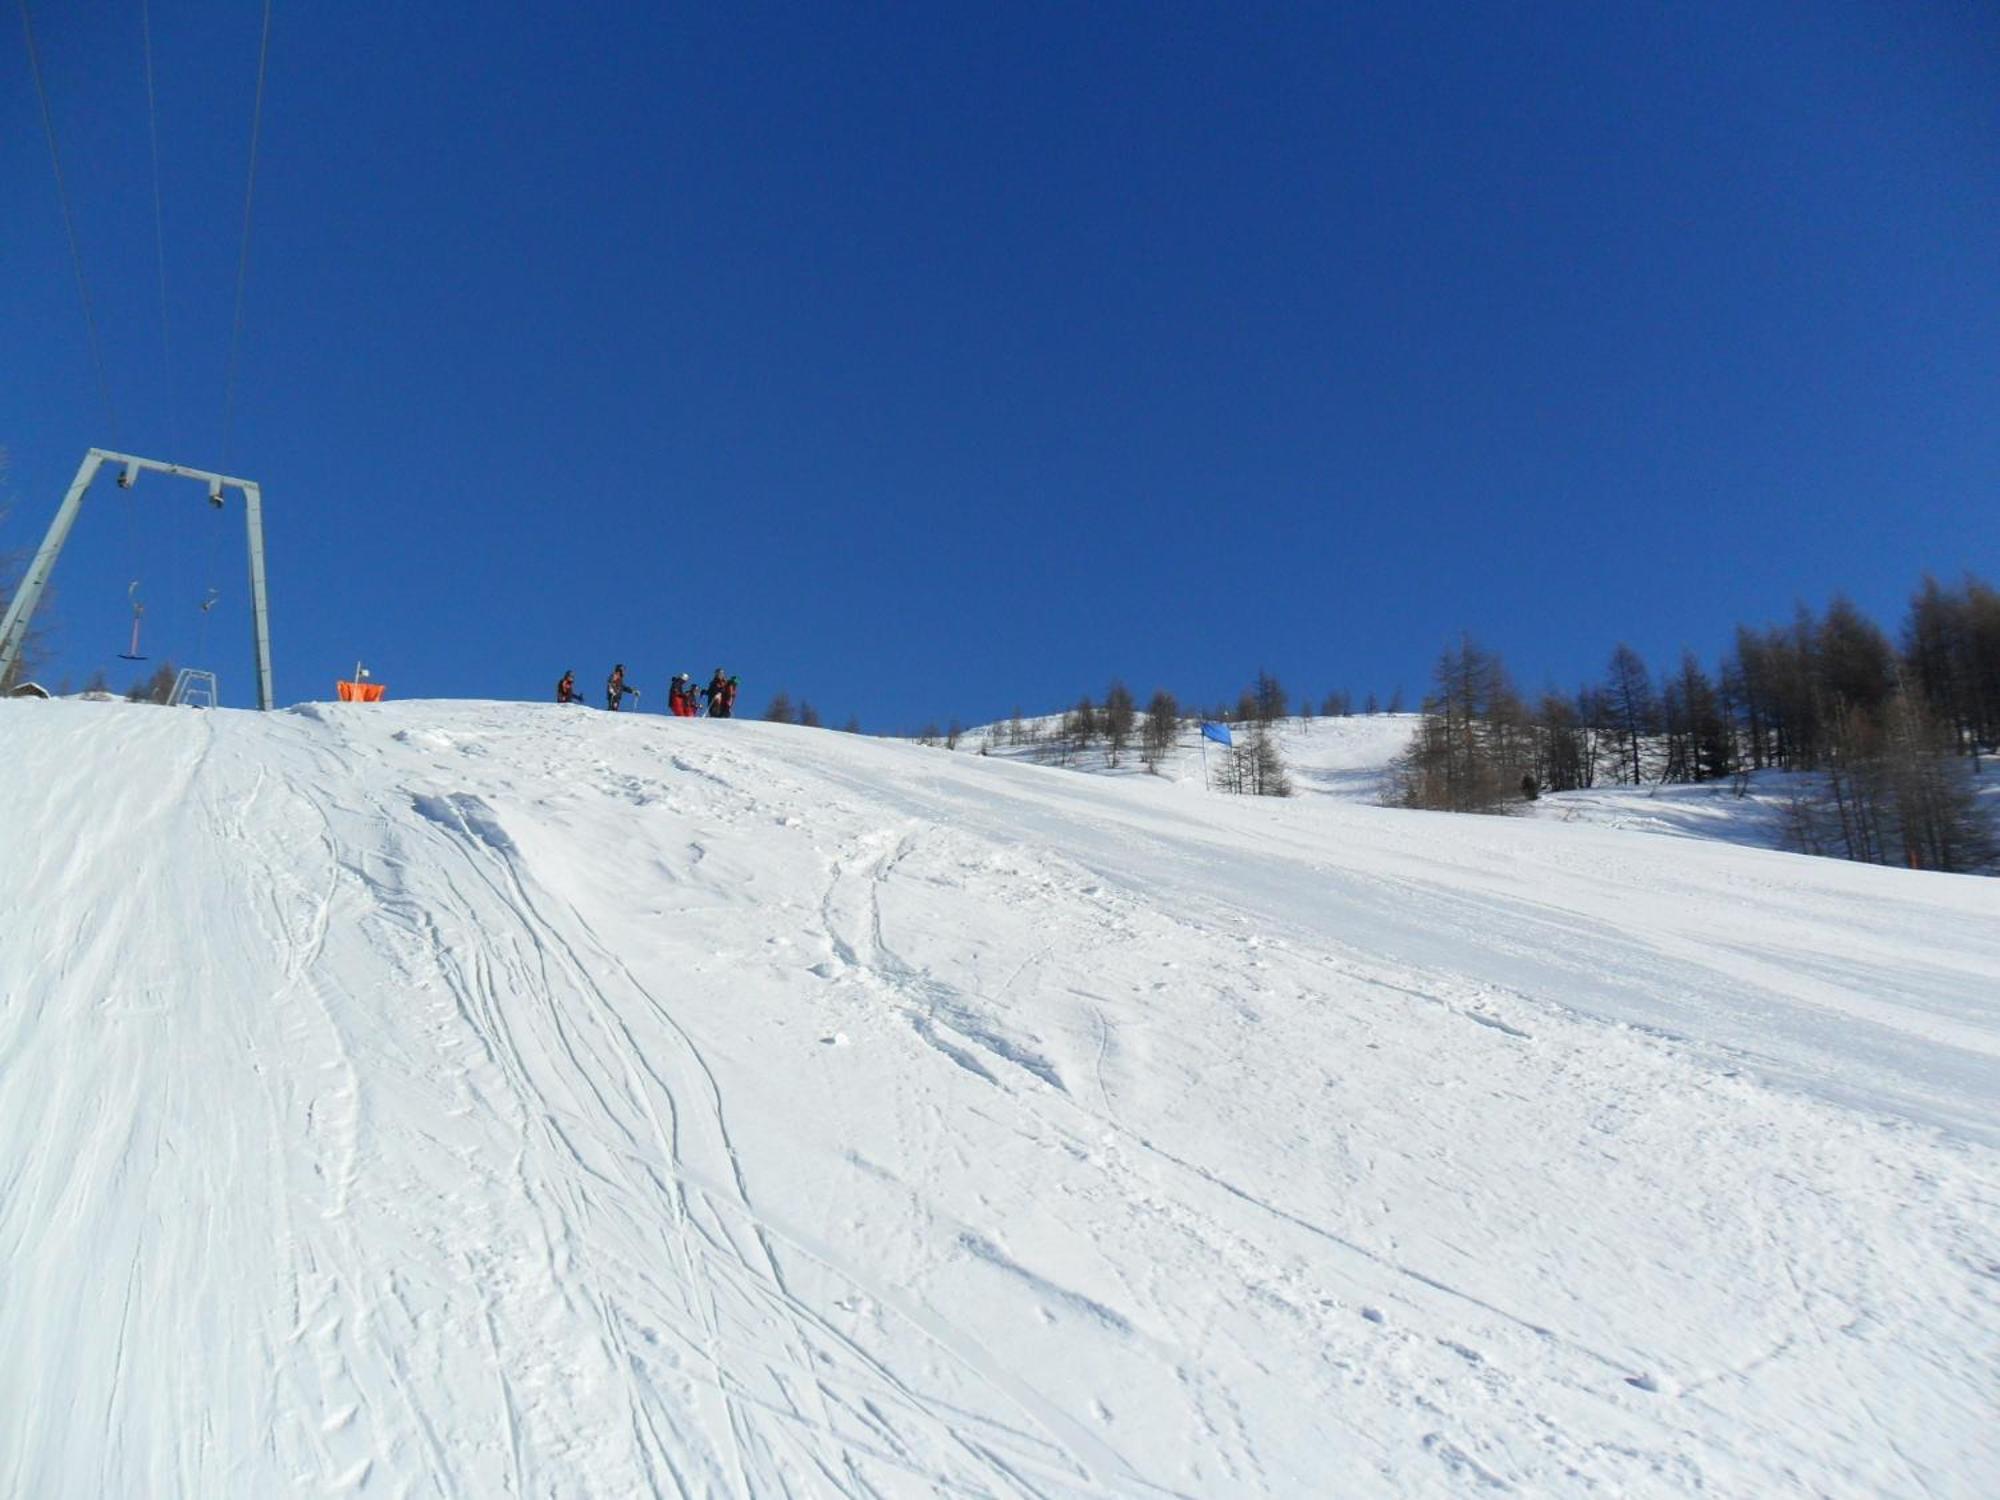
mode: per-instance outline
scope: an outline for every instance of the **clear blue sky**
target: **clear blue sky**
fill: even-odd
[[[1892,629],[1921,573],[2000,575],[2000,14],[1982,3],[1435,6],[276,4],[233,442],[221,453],[223,398],[261,7],[253,0],[152,4],[172,366],[163,349],[139,5],[37,0],[32,10],[119,425],[98,398],[19,21],[0,33],[0,442],[12,456],[1,548],[32,546],[85,446],[117,446],[254,476],[267,491],[279,697],[318,698],[360,656],[400,695],[542,697],[565,666],[593,685],[622,659],[657,709],[669,673],[730,667],[754,710],[779,686],[874,730],[1061,706],[1113,677],[1209,701],[1266,665],[1296,690],[1420,691],[1438,651],[1462,628],[1503,652],[1525,687],[1592,677],[1621,636],[1658,663],[1843,589]],[[107,483],[59,572],[55,675],[123,665],[126,583],[144,576],[152,652],[191,659],[212,550],[223,590],[208,651],[231,702],[249,697],[240,530],[221,541],[198,492],[152,483],[130,507]]]

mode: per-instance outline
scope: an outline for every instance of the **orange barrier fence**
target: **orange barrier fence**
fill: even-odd
[[[354,682],[343,680],[337,682],[338,699],[343,702],[378,702],[383,698],[386,685],[372,682]]]

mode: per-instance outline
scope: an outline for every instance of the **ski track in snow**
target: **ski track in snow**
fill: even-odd
[[[2000,886],[1590,828],[1230,799],[790,728],[495,704],[319,705],[267,716],[60,703],[0,705],[0,913],[0,1495],[891,1496],[1983,1494],[2000,1463],[1990,1399],[2000,1384]]]

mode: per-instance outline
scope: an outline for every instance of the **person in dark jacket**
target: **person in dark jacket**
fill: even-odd
[[[622,698],[628,694],[636,696],[638,690],[627,686],[625,680],[625,670],[622,664],[617,664],[606,683],[607,707],[612,711],[619,711],[622,704]]]
[[[576,687],[573,670],[566,670],[556,687],[556,703],[566,704],[582,701]]]
[[[707,685],[701,692],[706,701],[710,717],[729,717],[729,692],[728,681],[722,669],[718,667]]]

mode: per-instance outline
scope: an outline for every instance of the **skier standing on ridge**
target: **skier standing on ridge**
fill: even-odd
[[[697,711],[695,690],[690,675],[684,672],[676,675],[671,684],[668,701],[670,711],[675,717],[694,717]]]
[[[722,668],[718,667],[707,685],[701,692],[707,703],[710,717],[729,717],[729,691],[728,682]]]
[[[576,688],[573,670],[566,670],[556,687],[556,703],[563,704],[581,702],[581,697]]]
[[[627,695],[638,696],[638,689],[627,686],[625,682],[625,670],[622,663],[615,666],[606,684],[607,706],[610,711],[619,711],[622,704],[622,698]]]

